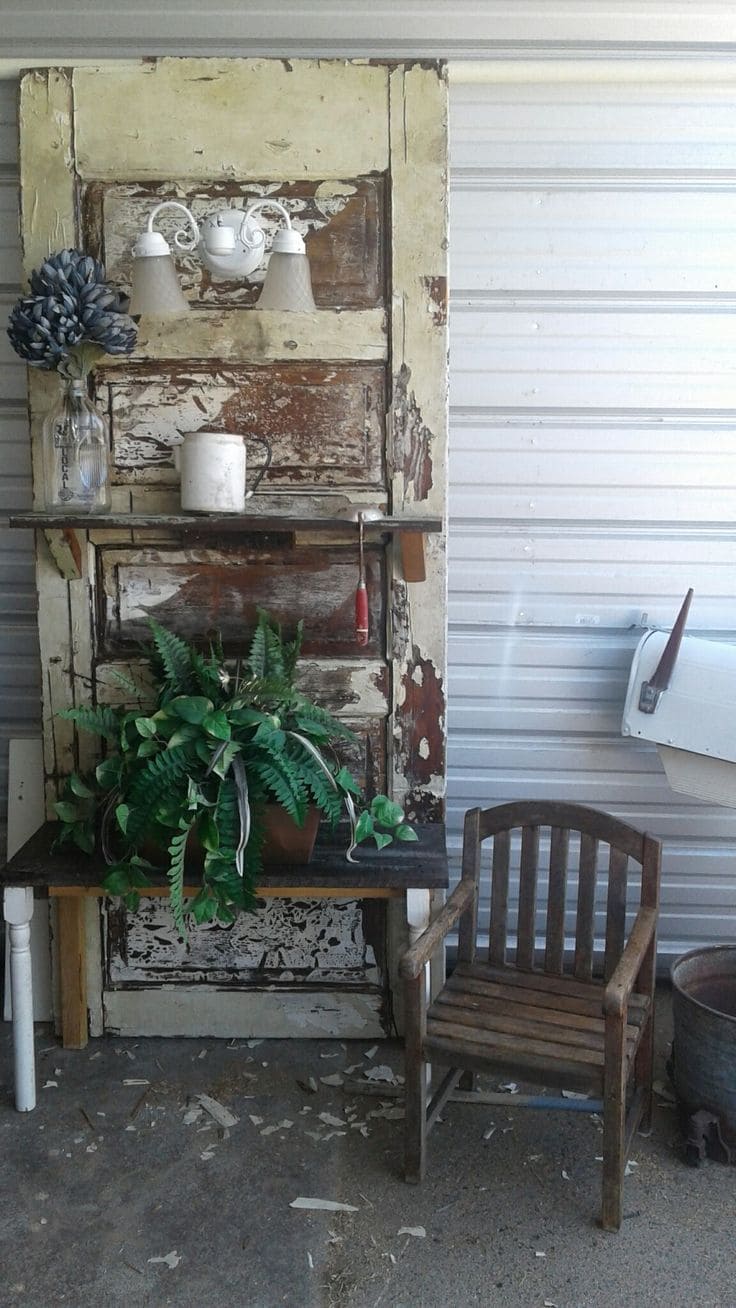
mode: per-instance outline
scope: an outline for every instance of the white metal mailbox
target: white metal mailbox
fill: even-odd
[[[632,664],[623,717],[622,734],[655,742],[658,747],[669,783],[674,791],[736,808],[736,645],[683,635],[689,597],[672,632],[648,631],[639,642]]]

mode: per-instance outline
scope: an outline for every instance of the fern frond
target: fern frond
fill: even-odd
[[[145,835],[163,800],[170,797],[178,784],[186,777],[192,768],[193,756],[191,749],[184,746],[177,746],[152,757],[138,774],[130,786],[126,798],[131,811],[127,828],[127,836],[134,843]]]
[[[214,818],[219,832],[220,842],[220,856],[224,858],[226,851],[228,858],[234,858],[240,837],[240,826],[236,791],[235,784],[232,778],[228,776],[220,784],[214,812]]]
[[[170,889],[170,903],[174,921],[181,938],[186,941],[187,934],[184,916],[184,884],[186,847],[192,823],[172,837],[168,847],[170,863],[166,873]]]
[[[299,825],[303,824],[306,811],[306,797],[300,784],[292,776],[282,760],[280,769],[276,764],[264,759],[258,764],[258,778],[265,788]]]
[[[211,699],[218,705],[223,697],[223,685],[220,675],[221,668],[214,659],[206,658],[196,651],[191,651],[190,656],[194,682],[198,692]]]
[[[284,667],[283,650],[280,627],[269,624],[267,620],[264,624],[264,633],[266,649],[266,675],[284,681]]]
[[[186,641],[164,628],[150,617],[148,621],[152,633],[154,648],[161,666],[162,678],[168,690],[176,694],[186,694],[191,687],[192,679],[192,652]]]
[[[339,737],[353,742],[357,739],[355,734],[348,726],[324,709],[299,695],[296,702],[296,712],[306,719],[311,720],[326,729],[331,737]]]
[[[80,728],[111,740],[117,740],[120,728],[120,711],[108,705],[102,705],[97,707],[85,706],[61,711],[58,716],[71,720]]]
[[[285,679],[293,686],[296,670],[296,665],[300,656],[303,639],[303,634],[304,628],[303,619],[298,622],[294,640],[284,645],[283,650],[283,666]]]
[[[265,625],[261,613],[259,613],[259,620],[251,641],[247,662],[254,678],[263,678],[266,674],[266,652]]]

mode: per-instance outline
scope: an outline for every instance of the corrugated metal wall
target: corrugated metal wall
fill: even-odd
[[[464,808],[524,796],[570,797],[602,806],[666,838],[662,942],[669,953],[703,940],[733,939],[736,932],[736,814],[686,801],[670,793],[655,752],[617,734],[629,662],[641,619],[669,624],[687,585],[697,589],[691,629],[735,638],[736,392],[733,307],[736,290],[736,70],[724,60],[682,67],[667,81],[666,67],[637,60],[503,65],[503,82],[452,82],[451,556],[450,829],[455,854]],[[0,815],[5,816],[7,735],[36,732],[38,679],[30,541],[3,528],[0,521]],[[29,496],[23,374],[0,331],[0,515]],[[3,319],[17,292],[15,85],[0,81],[0,309]]]
[[[36,602],[32,534],[8,530],[6,524],[9,509],[30,504],[30,458],[27,421],[25,368],[10,347],[5,330],[8,312],[20,292],[21,277],[18,226],[18,167],[17,158],[16,85],[11,81],[0,81],[0,856],[4,856],[8,789],[7,762],[9,737],[35,735],[40,732],[40,682],[36,620]]]
[[[736,639],[736,241],[736,68],[690,69],[691,80],[637,80],[635,65],[606,71],[592,64],[503,70],[500,83],[453,85],[450,553],[450,819],[455,850],[465,808],[524,797],[566,798],[598,805],[665,839],[661,940],[664,953],[736,935],[736,812],[692,802],[670,792],[655,749],[619,737],[620,720],[630,661],[641,621],[670,625],[689,584],[696,592],[689,630]]]

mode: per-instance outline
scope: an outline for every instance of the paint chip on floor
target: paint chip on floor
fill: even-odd
[[[415,1227],[401,1227],[398,1232],[398,1236],[405,1235],[417,1238],[426,1238],[426,1229],[422,1226],[417,1226]]]
[[[152,1257],[147,1260],[149,1264],[165,1264],[171,1270],[175,1269],[182,1260],[182,1256],[174,1249],[165,1255]]]
[[[300,1196],[290,1202],[289,1206],[296,1209],[328,1211],[333,1212],[356,1212],[360,1210],[355,1206],[336,1201],[319,1198]]]

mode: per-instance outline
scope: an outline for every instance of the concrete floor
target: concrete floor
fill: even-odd
[[[684,1166],[673,1109],[660,1102],[651,1138],[637,1138],[632,1155],[637,1164],[626,1184],[625,1219],[620,1235],[605,1235],[594,1226],[600,1184],[600,1125],[586,1113],[559,1115],[450,1104],[431,1137],[428,1179],[419,1189],[401,1180],[402,1123],[394,1116],[369,1115],[382,1107],[380,1099],[346,1098],[341,1087],[322,1082],[352,1065],[401,1067],[400,1045],[386,1041],[371,1055],[369,1042],[220,1042],[212,1040],[100,1040],[82,1052],[64,1051],[43,1031],[38,1036],[39,1107],[29,1115],[12,1108],[10,1028],[0,1025],[0,1305],[9,1306],[232,1308],[433,1308],[475,1304],[498,1308],[611,1308],[666,1305],[670,1308],[735,1308],[736,1171],[710,1162],[697,1171]],[[186,1110],[197,1093],[211,1095],[240,1119],[228,1131]],[[288,1206],[299,1195],[353,1204],[357,1212],[303,1212]],[[660,1047],[669,1040],[667,993],[661,995]]]

